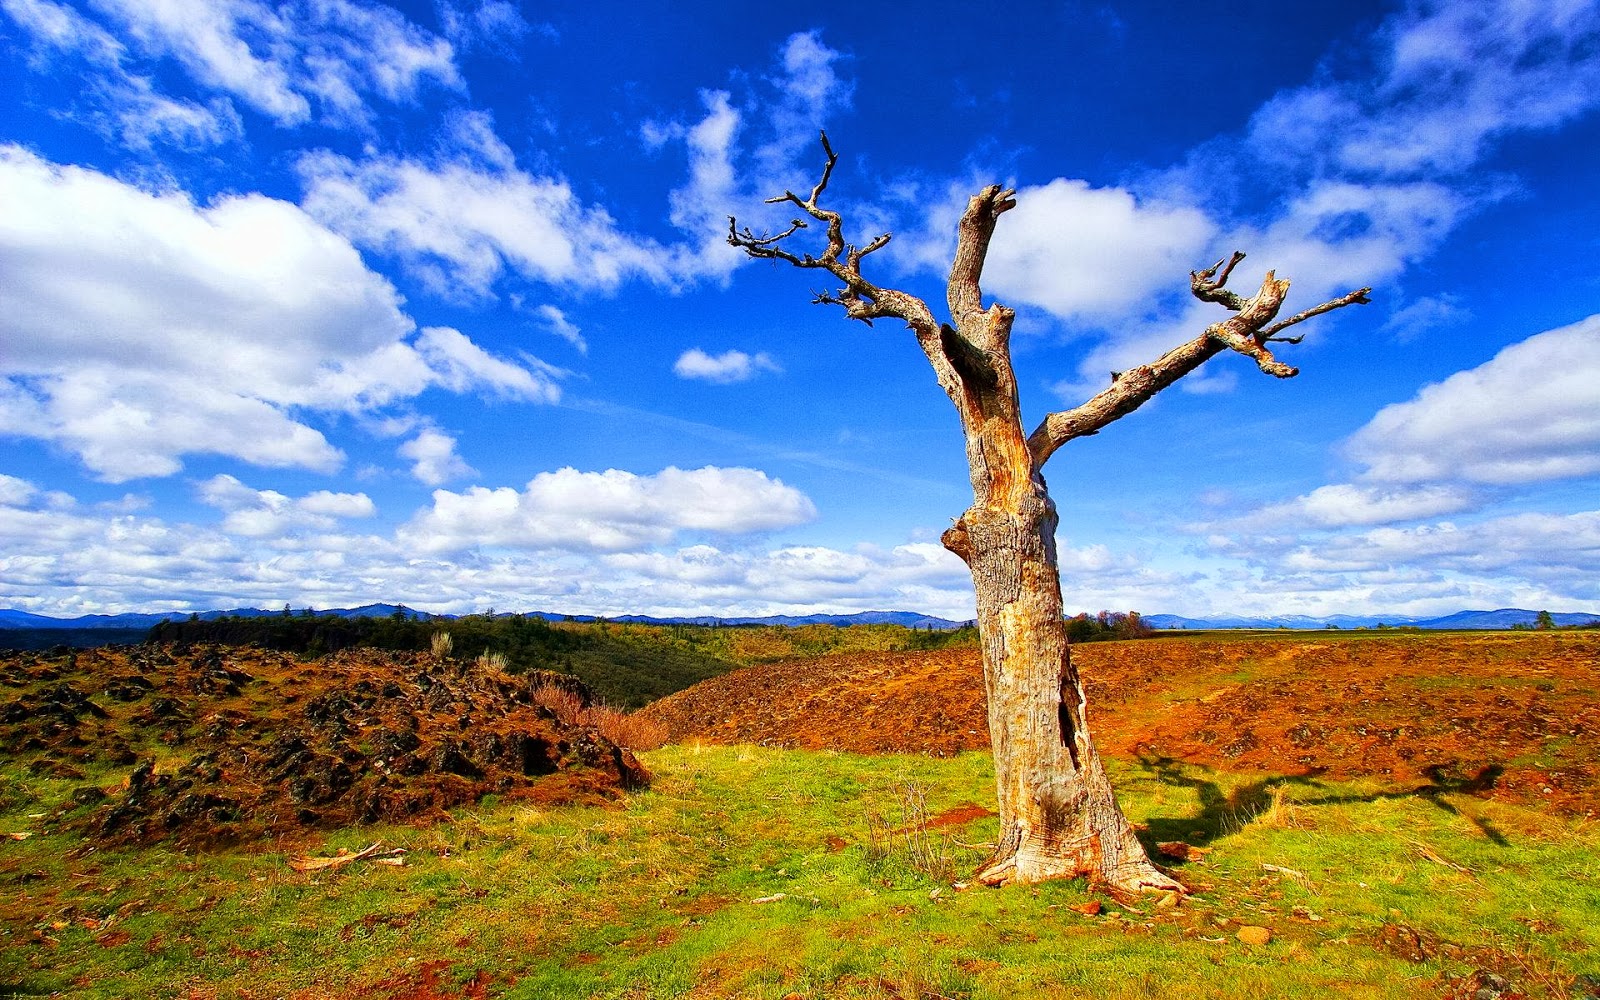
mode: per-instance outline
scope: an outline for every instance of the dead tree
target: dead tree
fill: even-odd
[[[923,300],[864,278],[862,262],[892,239],[886,232],[860,247],[845,242],[841,214],[819,205],[838,159],[823,133],[826,164],[808,198],[788,191],[768,204],[792,203],[805,213],[783,232],[760,236],[730,218],[729,242],[754,258],[773,259],[833,276],[843,287],[816,295],[815,302],[840,306],[851,320],[902,320],[911,330],[958,413],[964,433],[974,502],[943,535],[943,545],[968,563],[974,583],[1001,823],[997,848],[978,876],[989,885],[1083,876],[1119,894],[1183,888],[1151,863],[1120,808],[1089,733],[1082,683],[1071,661],[1064,626],[1055,534],[1058,518],[1041,472],[1047,460],[1067,441],[1099,432],[1225,349],[1248,355],[1266,374],[1285,379],[1298,370],[1273,358],[1269,343],[1300,341],[1282,331],[1316,315],[1368,300],[1366,287],[1274,323],[1290,283],[1268,272],[1256,295],[1247,298],[1225,288],[1242,252],[1190,276],[1193,294],[1232,313],[1150,363],[1114,375],[1111,385],[1078,407],[1049,414],[1030,435],[1024,431],[1009,347],[1014,311],[997,303],[983,304],[979,280],[998,217],[1015,206],[1014,191],[991,185],[971,198],[958,226],[956,252],[946,285],[950,322],[940,322]],[[792,239],[813,222],[826,226],[826,245],[819,256],[790,249]]]

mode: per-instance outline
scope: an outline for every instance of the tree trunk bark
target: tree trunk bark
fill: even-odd
[[[1123,897],[1149,890],[1182,890],[1182,886],[1152,865],[1120,808],[1088,731],[1081,680],[1071,662],[1064,621],[1055,540],[1057,515],[1041,477],[1036,472],[1016,483],[1006,504],[998,496],[970,508],[945,537],[945,544],[969,563],[975,588],[999,806],[1000,831],[995,852],[977,876],[989,885],[1083,876]]]

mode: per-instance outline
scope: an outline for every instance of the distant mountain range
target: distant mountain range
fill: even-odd
[[[1539,612],[1525,609],[1502,609],[1491,611],[1463,611],[1440,617],[1334,615],[1325,617],[1290,616],[1189,618],[1164,614],[1142,616],[1145,623],[1156,629],[1208,630],[1223,629],[1290,629],[1294,630],[1375,628],[1380,626],[1431,629],[1504,629],[1535,625]],[[777,625],[784,626],[823,625],[890,624],[909,628],[947,630],[961,627],[964,623],[907,611],[871,611],[845,615],[816,614],[803,616],[725,617],[714,616],[668,617],[629,615],[604,618],[611,622],[662,625]],[[30,629],[115,630],[148,629],[160,621],[189,619],[189,613],[90,615],[64,619],[0,608],[0,629]],[[399,613],[426,620],[450,620],[460,616],[438,615],[381,602],[356,608],[311,611],[315,617],[386,617]],[[254,617],[283,615],[283,610],[235,609],[202,612],[197,617],[208,620],[229,616]],[[1600,621],[1600,613],[1552,612],[1550,617],[1557,626],[1582,625]],[[590,622],[602,619],[595,616],[530,611],[527,616],[545,620]]]
[[[1374,628],[1382,626],[1433,629],[1493,630],[1536,625],[1539,612],[1525,609],[1501,609],[1492,611],[1462,611],[1446,616],[1427,618],[1400,615],[1378,616],[1335,615],[1324,617],[1299,616],[1229,617],[1194,619],[1162,614],[1142,616],[1145,623],[1156,629],[1289,629],[1294,630]],[[1600,613],[1551,612],[1551,619],[1557,626],[1584,625],[1600,621]]]
[[[733,617],[704,616],[667,618],[636,615],[605,617],[606,621],[635,624],[674,625],[772,625],[795,626],[818,624],[845,626],[863,624],[890,624],[919,629],[957,629],[964,623],[913,612],[897,611],[871,611],[845,615],[818,614],[802,616]],[[191,613],[173,612],[154,614],[85,615],[73,618],[57,618],[9,609],[0,609],[0,629],[72,629],[76,630],[149,628],[162,621],[181,621],[191,618]],[[439,615],[395,605],[379,603],[350,609],[312,610],[313,617],[388,617],[398,613],[424,620],[451,620],[462,616]],[[248,609],[203,611],[196,616],[203,621],[225,617],[263,617],[284,615],[284,610]],[[594,622],[602,618],[590,615],[569,615],[547,612],[529,612],[525,616],[550,621]],[[289,615],[300,615],[302,611],[292,610]],[[495,617],[513,617],[509,612]]]

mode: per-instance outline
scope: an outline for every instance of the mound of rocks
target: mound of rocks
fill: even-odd
[[[316,659],[254,649],[115,647],[53,654],[15,654],[0,670],[0,684],[23,689],[0,706],[0,753],[38,775],[70,779],[124,773],[119,783],[80,786],[62,819],[103,842],[141,843],[167,839],[202,844],[370,822],[430,821],[491,794],[548,804],[603,801],[648,783],[649,775],[633,754],[592,729],[566,724],[541,703],[555,690],[588,702],[589,692],[579,679],[546,671],[512,676],[491,667],[418,653],[353,649]]]

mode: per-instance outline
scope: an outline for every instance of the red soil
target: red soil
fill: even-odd
[[[1086,685],[1090,723],[1101,751],[1112,757],[1183,761],[1227,770],[1346,778],[1374,776],[1395,782],[1545,804],[1556,811],[1582,815],[1600,811],[1600,633],[1300,635],[1284,638],[1174,636],[1134,642],[1084,644],[1072,651]],[[674,741],[741,743],[865,752],[915,752],[941,756],[988,747],[985,698],[975,649],[914,653],[852,654],[758,665],[703,683],[650,705],[643,713],[667,726]]]

